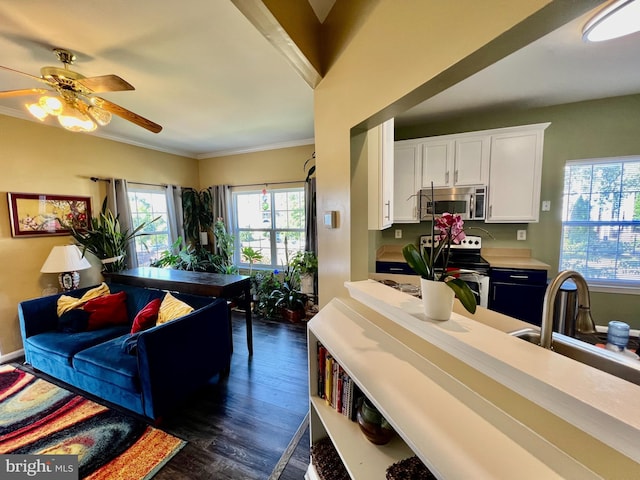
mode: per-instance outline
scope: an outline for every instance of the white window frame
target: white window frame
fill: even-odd
[[[640,295],[640,280],[606,279],[590,277],[581,266],[569,265],[571,259],[567,259],[564,251],[565,229],[572,226],[595,227],[611,227],[615,229],[622,227],[632,227],[640,228],[640,220],[573,220],[569,219],[570,214],[569,209],[567,185],[567,169],[576,166],[593,166],[617,163],[624,164],[640,163],[640,156],[631,156],[570,160],[566,162],[564,173],[563,202],[559,258],[559,269],[564,270],[569,268],[577,271],[583,275],[588,282],[590,290],[596,292],[616,293]],[[622,193],[623,186],[620,182],[618,193]],[[620,257],[616,254],[616,268]],[[633,237],[638,237],[640,242],[640,232]],[[640,188],[636,195],[640,196]],[[594,193],[591,188],[589,194]],[[587,253],[587,263],[589,258]],[[616,242],[618,238],[616,234]]]
[[[302,240],[304,242],[306,222],[307,223],[304,192],[304,185],[298,186],[291,186],[280,188],[268,188],[267,193],[270,197],[272,206],[275,205],[274,196],[276,193],[299,192],[302,196],[304,221],[301,229],[288,228],[284,229],[276,227],[275,223],[276,209],[272,208],[271,213],[270,228],[250,229],[239,228],[238,223],[237,199],[239,195],[254,194],[262,194],[262,188],[256,189],[257,188],[236,187],[232,189],[232,229],[234,233],[234,263],[240,268],[249,268],[249,263],[242,261],[240,242],[241,232],[253,230],[270,232],[270,242],[271,264],[253,264],[253,270],[272,270],[281,269],[285,267],[283,258],[282,264],[278,262],[276,237],[278,233],[284,233],[292,231],[299,233]],[[293,248],[289,246],[289,251],[304,249],[304,245],[301,245],[302,248]]]
[[[165,204],[165,212],[159,213],[154,210],[151,211],[151,220],[164,214],[166,230],[156,230],[156,227],[162,223],[160,221],[154,222],[151,226],[154,235],[166,235],[167,241],[167,246],[163,245],[156,250],[156,254],[151,256],[149,262],[145,262],[141,261],[139,253],[142,251],[139,247],[141,243],[144,243],[144,235],[135,239],[136,251],[136,255],[140,266],[148,266],[150,262],[158,259],[163,252],[170,249],[170,236],[169,227],[168,208],[166,200],[166,194],[165,187],[161,186],[143,185],[138,185],[132,186],[129,183],[128,194],[133,226],[132,230],[137,228],[136,215],[138,212],[138,208],[135,204],[135,193],[159,195],[163,197]],[[144,228],[140,233],[145,232],[148,228]]]

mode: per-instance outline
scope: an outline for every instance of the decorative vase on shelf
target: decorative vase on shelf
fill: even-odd
[[[358,405],[356,417],[358,425],[365,436],[369,441],[377,445],[383,445],[387,443],[391,440],[395,433],[392,427],[380,413],[366,398],[362,398]]]
[[[434,320],[443,321],[449,320],[452,312],[455,295],[453,290],[443,282],[428,280],[421,278],[421,286],[422,298],[425,314],[429,318]]]

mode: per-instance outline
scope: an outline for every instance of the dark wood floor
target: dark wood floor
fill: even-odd
[[[248,357],[244,314],[233,312],[234,348],[230,375],[226,378],[216,378],[157,426],[189,442],[155,477],[156,480],[185,480],[268,479],[308,412],[308,399],[306,323],[294,324],[267,321],[255,318],[253,324],[254,356]],[[309,436],[307,428],[297,448],[280,476],[281,480],[302,480],[309,458]]]

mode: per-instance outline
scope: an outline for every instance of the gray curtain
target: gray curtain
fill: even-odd
[[[182,201],[182,189],[180,186],[168,185],[166,188],[166,195],[168,219],[169,246],[173,245],[179,237],[185,238],[184,229],[184,223]]]
[[[111,179],[107,192],[107,205],[114,215],[119,216],[120,227],[122,231],[126,230],[130,231],[133,229],[133,225],[128,195],[128,189],[126,179]],[[138,264],[134,241],[127,244],[127,251],[126,262],[127,268],[136,268]]]
[[[310,178],[305,184],[305,197],[306,219],[306,226],[305,239],[306,251],[311,251],[317,256],[317,225],[316,202],[316,178]]]
[[[214,223],[218,218],[222,218],[228,233],[231,232],[231,228],[232,222],[230,188],[229,185],[215,185],[210,187],[209,188],[212,199],[212,204],[214,219]]]

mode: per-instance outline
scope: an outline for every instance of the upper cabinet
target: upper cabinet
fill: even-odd
[[[421,187],[421,155],[422,151],[419,144],[412,143],[396,142],[394,152],[394,223],[417,223],[420,221],[418,208],[419,208],[419,191]]]
[[[489,167],[490,140],[489,136],[474,134],[470,135],[463,134],[459,135],[448,135],[430,139],[422,139],[422,165],[421,188],[430,188],[433,181],[433,187],[447,187],[486,184]]]
[[[368,216],[368,230],[381,230],[390,227],[394,221],[394,208],[393,204],[394,190],[394,119],[391,119],[368,131],[367,136],[368,162],[368,197],[369,201]]]
[[[544,131],[551,123],[537,124],[399,141],[395,146],[395,223],[419,222],[419,189],[430,189],[432,181],[434,188],[479,185],[488,185],[486,223],[526,223],[537,222],[539,218],[539,209]]]
[[[544,130],[548,127],[549,123],[508,128],[491,136],[491,153],[486,223],[524,223],[539,222],[539,212]]]

